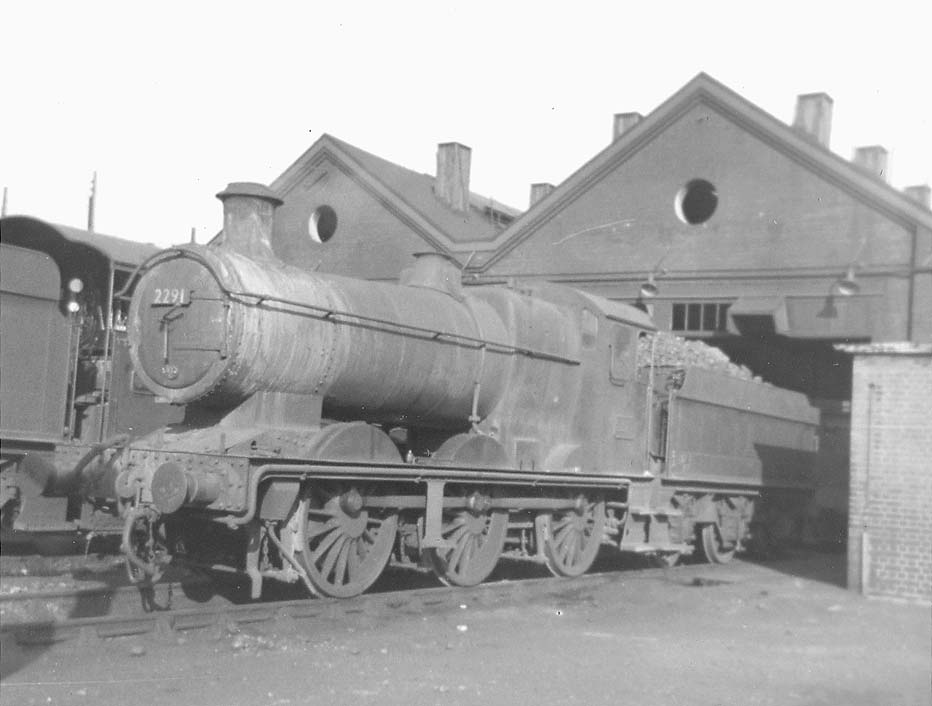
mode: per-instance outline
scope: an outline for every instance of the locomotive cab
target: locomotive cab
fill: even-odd
[[[155,404],[151,393],[134,385],[125,340],[125,302],[117,296],[136,266],[156,248],[23,216],[2,218],[2,303],[0,307],[0,357],[3,371],[0,398],[0,435],[4,452],[0,486],[3,502],[2,526],[29,541],[28,532],[58,532],[84,528],[87,512],[81,496],[92,491],[73,470],[80,459],[92,449],[124,434],[143,434],[178,418],[178,412]]]

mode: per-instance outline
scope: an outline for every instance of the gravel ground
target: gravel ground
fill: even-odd
[[[626,571],[599,585],[568,581],[565,592],[496,607],[468,606],[425,614],[414,611],[383,617],[361,615],[342,621],[233,629],[218,637],[123,638],[84,645],[69,643],[43,649],[4,644],[0,659],[0,703],[113,706],[131,704],[257,705],[464,704],[510,705],[531,704],[745,705],[766,704],[775,706],[932,704],[932,622],[929,607],[866,599],[842,589],[843,555],[809,555],[763,565],[739,561],[724,567],[689,566],[667,571]]]

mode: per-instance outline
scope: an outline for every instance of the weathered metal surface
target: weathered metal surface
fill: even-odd
[[[132,303],[130,332],[137,369],[151,388],[172,402],[188,402],[201,398],[216,405],[231,406],[262,390],[324,396],[326,411],[335,416],[348,415],[363,419],[427,425],[466,424],[472,410],[475,387],[479,387],[478,412],[486,415],[500,396],[507,353],[483,342],[507,342],[506,330],[496,315],[479,301],[462,304],[446,293],[419,287],[402,287],[312,274],[278,263],[258,263],[234,253],[197,249],[155,266],[143,278]],[[162,291],[190,290],[190,303],[167,307],[156,304]]]
[[[818,410],[812,408],[802,394],[697,368],[689,368],[681,389],[670,391],[666,478],[684,481],[703,481],[758,486],[796,487],[811,484],[817,443]]]
[[[0,432],[5,440],[12,437],[28,440],[57,442],[62,440],[69,368],[68,359],[71,322],[59,309],[61,285],[59,268],[50,256],[42,252],[11,246],[4,242],[0,246],[0,294],[2,298],[0,309],[0,389]],[[36,345],[37,339],[45,345]]]

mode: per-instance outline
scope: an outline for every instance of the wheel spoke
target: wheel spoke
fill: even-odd
[[[464,526],[459,526],[453,531],[449,537],[447,537],[448,541],[455,544],[459,542],[469,531],[468,527]]]
[[[336,518],[332,518],[324,523],[312,523],[315,525],[314,529],[310,529],[306,530],[305,534],[307,541],[309,541],[330,531],[338,527],[339,523]],[[310,528],[311,523],[309,523]]]
[[[461,513],[456,516],[448,523],[444,525],[442,532],[444,533],[452,531],[467,524],[467,518]]]
[[[355,542],[354,541],[352,550],[348,553],[347,562],[347,568],[350,582],[354,581],[359,576],[361,561],[360,551],[364,548],[365,544],[362,540]]]
[[[545,513],[540,516],[540,520],[543,524],[543,556],[550,571],[559,576],[576,576],[582,574],[592,565],[601,543],[605,520],[604,503],[600,500],[595,502],[588,501],[581,505],[585,508],[581,515],[575,510],[555,514]]]
[[[466,541],[461,540],[456,543],[447,561],[447,565],[451,570],[456,571],[459,566],[462,557],[466,546]]]
[[[562,529],[569,525],[572,521],[572,517],[568,513],[557,520],[552,522],[552,532],[557,533]]]
[[[328,552],[327,552],[321,567],[321,574],[324,579],[329,579],[332,573],[340,551],[347,540],[346,535],[341,535],[338,541],[334,543]]]
[[[335,542],[345,536],[338,528],[334,528],[334,530],[319,543],[314,550],[313,556],[314,554],[315,559],[319,559]]]
[[[577,532],[571,546],[571,558],[569,563],[572,564],[576,562],[579,558],[581,556],[586,538],[582,532]]]
[[[296,557],[301,561],[314,592],[320,596],[345,598],[361,594],[377,580],[390,558],[397,534],[398,515],[384,509],[367,507],[365,501],[372,489],[353,483],[333,482],[329,483],[315,483],[310,494],[303,503],[306,509],[303,519],[304,551],[296,553]]]
[[[555,545],[558,549],[565,548],[569,542],[576,537],[576,532],[572,526],[566,526],[562,532],[557,534]]]
[[[575,565],[575,542],[567,542],[562,548],[562,552],[560,557],[562,560],[565,568],[569,569]]]
[[[356,540],[348,540],[341,546],[336,564],[336,568],[334,576],[334,584],[343,584],[347,582],[346,572],[347,570],[348,556],[351,551],[355,551]]]
[[[471,535],[466,543],[466,551],[463,552],[463,557],[460,561],[460,568],[467,569],[472,562],[473,555],[476,551],[478,543],[478,539],[475,535]]]
[[[445,515],[441,533],[450,547],[425,550],[425,557],[440,580],[451,585],[471,586],[480,583],[492,572],[502,552],[507,531],[508,517],[504,512],[473,514],[464,510],[450,516]]]

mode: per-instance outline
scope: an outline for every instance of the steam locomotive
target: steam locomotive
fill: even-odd
[[[376,283],[306,271],[277,260],[270,241],[277,195],[258,183],[233,183],[218,195],[224,206],[223,236],[211,247],[191,245],[163,250],[144,265],[129,308],[128,333],[135,377],[165,405],[185,405],[184,421],[135,440],[94,472],[111,480],[125,519],[122,548],[137,580],[154,580],[171,559],[246,573],[257,598],[266,579],[301,582],[317,596],[350,597],[370,588],[390,560],[427,565],[445,584],[472,585],[487,579],[504,551],[541,560],[555,575],[576,576],[589,569],[602,545],[649,554],[668,564],[694,551],[722,563],[757,539],[787,531],[803,510],[812,479],[818,413],[797,393],[704,370],[661,368],[650,357],[655,325],[637,308],[552,284],[518,283],[507,286],[463,286],[459,267],[436,252],[419,256],[398,284]]]
[[[38,545],[61,549],[76,539],[109,531],[119,535],[123,524],[107,504],[87,501],[98,496],[113,498],[112,490],[90,488],[92,478],[81,471],[90,459],[111,454],[113,448],[132,436],[141,435],[182,418],[181,409],[155,404],[152,393],[134,383],[125,331],[126,302],[118,296],[139,264],[158,250],[153,246],[55,224],[25,216],[11,216],[0,219],[0,370],[0,534],[4,551]]]

